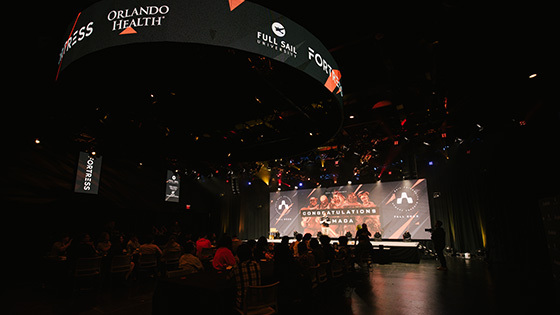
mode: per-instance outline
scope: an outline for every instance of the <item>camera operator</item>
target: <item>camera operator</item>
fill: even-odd
[[[436,269],[440,270],[445,271],[447,270],[447,266],[443,251],[445,247],[445,232],[442,227],[443,223],[439,220],[437,220],[433,229],[428,229],[426,230],[432,233],[431,238],[433,242],[434,248],[437,254],[437,256],[440,262],[441,266]]]

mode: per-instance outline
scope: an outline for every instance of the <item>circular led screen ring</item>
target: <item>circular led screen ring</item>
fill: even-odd
[[[181,145],[180,154],[194,152],[207,152],[206,159],[221,149],[218,155],[237,156],[241,159],[265,159],[298,154],[314,148],[326,142],[340,130],[342,123],[342,90],[339,67],[328,51],[317,38],[302,27],[282,15],[256,4],[240,0],[121,0],[98,2],[78,13],[70,24],[60,51],[56,77],[64,103],[59,106],[64,113],[73,111],[76,123],[81,123],[86,117],[110,107],[109,120],[116,118],[114,111],[133,114],[128,122],[135,124],[147,115],[167,135],[163,138],[154,138],[152,146],[167,142],[166,148]],[[141,109],[140,95],[150,95],[162,85],[173,98],[165,100],[158,98],[158,108]],[[115,138],[115,134],[123,134],[124,123],[118,122],[119,130],[110,130],[105,122],[106,139]],[[134,130],[124,130],[130,134],[126,142],[138,137]],[[143,139],[137,146],[150,147]],[[231,137],[238,137],[237,142],[230,142]],[[142,123],[142,130],[150,124]],[[154,116],[152,110],[160,110]]]
[[[63,70],[77,60],[89,54],[105,49],[129,44],[159,42],[190,43],[226,47],[244,51],[267,57],[291,66],[307,74],[319,82],[334,95],[341,105],[343,93],[340,81],[341,75],[336,62],[319,40],[302,27],[284,16],[256,4],[241,0],[169,0],[165,1],[143,0],[124,0],[122,1],[99,1],[78,14],[69,27],[67,39],[60,51],[56,78],[62,75]]]

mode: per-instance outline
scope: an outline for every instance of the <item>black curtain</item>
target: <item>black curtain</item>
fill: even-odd
[[[458,167],[456,163],[451,163],[427,170],[428,187],[430,202],[432,225],[439,219],[444,223],[443,227],[446,232],[446,244],[458,252],[474,252],[479,249],[483,249],[486,245],[486,221],[484,216],[483,201],[480,189],[484,183],[480,173]]]

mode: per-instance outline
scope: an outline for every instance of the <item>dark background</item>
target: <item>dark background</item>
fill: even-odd
[[[393,176],[427,177],[430,197],[437,191],[441,197],[431,199],[432,218],[444,220],[449,245],[461,252],[487,248],[489,262],[494,266],[510,266],[521,279],[520,285],[539,285],[550,280],[550,261],[538,203],[540,199],[558,196],[560,170],[557,153],[560,115],[553,98],[549,55],[553,40],[551,9],[538,2],[511,3],[503,6],[491,6],[481,1],[438,1],[399,3],[378,1],[361,3],[339,2],[330,6],[315,0],[304,7],[289,1],[264,5],[287,16],[317,36],[331,52],[341,67],[345,98],[343,130],[328,145],[346,145],[359,153],[346,152],[338,169],[338,181],[352,179],[357,156],[363,155],[361,141],[380,140],[378,161],[371,165],[370,181],[375,181],[380,169],[402,159],[403,166],[394,166]],[[175,166],[156,152],[152,154],[111,157],[110,152],[104,152],[99,195],[86,195],[73,193],[78,154],[82,147],[80,142],[49,138],[58,118],[53,116],[60,96],[55,90],[56,63],[66,28],[77,12],[87,6],[86,2],[40,3],[29,8],[10,8],[22,16],[19,22],[8,31],[9,59],[5,61],[10,81],[4,96],[2,138],[5,150],[2,156],[2,199],[7,236],[20,266],[29,266],[47,251],[55,238],[62,233],[90,232],[95,238],[106,221],[115,220],[120,230],[130,233],[146,233],[154,225],[164,225],[178,219],[184,230],[195,234],[205,231],[238,234],[243,238],[266,235],[268,228],[268,192],[277,188],[277,183],[265,184],[243,165],[233,165],[239,175],[239,194],[234,194],[227,164],[215,165],[202,172],[196,163],[180,169],[187,172],[181,182],[181,203],[164,203],[165,171]],[[321,166],[305,167],[303,176],[320,180]],[[441,153],[441,131],[446,131],[451,152],[446,155]],[[405,137],[412,140],[398,152],[391,147],[395,139],[403,141]],[[373,110],[372,105],[383,99],[391,99],[393,106]],[[448,114],[443,107],[444,97],[448,100]],[[309,155],[316,158],[323,152],[311,151]],[[405,104],[404,112],[393,105]],[[534,80],[527,77],[533,73],[539,74]],[[349,120],[349,114],[356,115],[357,120]],[[272,166],[273,175],[281,166]],[[368,181],[365,171],[360,180]]]

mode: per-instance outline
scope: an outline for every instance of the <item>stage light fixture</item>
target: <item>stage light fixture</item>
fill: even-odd
[[[529,76],[530,79],[537,77],[537,75],[538,74],[534,73],[530,75]]]
[[[347,185],[351,185],[352,183],[352,181],[350,179],[347,183],[349,184]]]
[[[40,144],[41,142],[39,138],[36,138],[35,141],[36,144]]]
[[[303,182],[301,182],[297,185],[300,187],[303,187]]]
[[[429,161],[428,164],[429,166],[433,166],[434,162],[433,164],[433,161]]]

